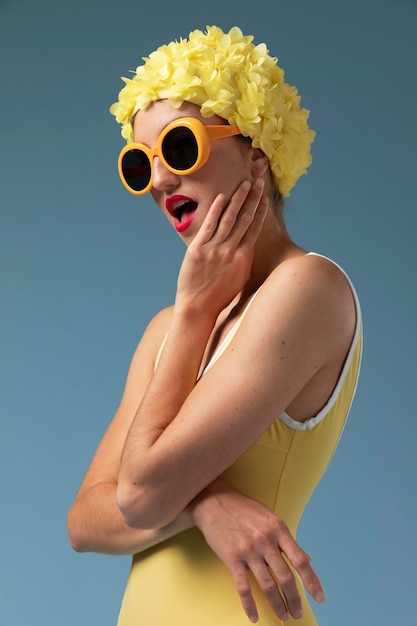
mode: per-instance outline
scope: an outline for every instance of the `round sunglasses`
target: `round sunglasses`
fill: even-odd
[[[118,171],[123,184],[133,195],[143,195],[151,189],[153,176],[153,157],[158,156],[167,169],[175,174],[184,175],[190,174],[200,168],[207,162],[210,152],[210,141],[212,140],[240,134],[238,126],[224,125],[205,126],[200,120],[191,117],[177,118],[166,126],[159,136],[156,147],[150,148],[140,143],[129,143],[121,150],[118,160]]]

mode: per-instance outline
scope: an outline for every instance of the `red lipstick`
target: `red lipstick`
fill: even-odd
[[[191,224],[196,214],[198,204],[190,198],[182,195],[176,194],[167,198],[165,204],[167,210],[172,217],[174,226],[179,233],[185,232]]]

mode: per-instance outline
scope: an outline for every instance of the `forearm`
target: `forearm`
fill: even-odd
[[[163,506],[166,499],[158,497],[155,480],[162,485],[175,471],[181,454],[178,449],[179,458],[164,454],[164,446],[172,444],[169,433],[164,433],[174,420],[196,383],[200,366],[209,337],[214,325],[214,316],[198,314],[189,307],[179,307],[174,313],[167,339],[157,368],[136,414],[128,434],[122,456],[117,491],[117,503],[126,522],[134,527],[155,526],[152,511],[156,505],[163,521]],[[148,501],[148,494],[152,499],[152,505]],[[181,504],[186,507],[187,502]],[[146,511],[151,512],[148,517]]]
[[[197,460],[193,458],[189,464],[185,462],[193,439],[194,419],[199,418],[195,410],[187,424],[179,415],[194,390],[204,354],[219,314],[227,308],[244,288],[250,275],[256,241],[266,214],[268,199],[261,200],[263,185],[261,180],[251,187],[247,180],[241,184],[228,202],[221,193],[215,198],[197,234],[188,247],[178,278],[176,299],[167,340],[158,365],[133,421],[123,451],[118,482],[117,501],[126,523],[134,527],[164,525],[174,518],[204,486],[224,469],[222,462],[203,479]],[[200,474],[200,479],[185,493],[184,478],[172,481],[182,463],[187,476]]]
[[[78,497],[69,511],[68,520],[68,532],[71,545],[77,552],[93,552],[117,555],[126,555],[141,552],[194,526],[192,515],[186,511],[180,514],[175,520],[165,527],[157,529],[133,529],[125,524],[116,502],[116,485],[102,483],[94,486]]]
[[[217,316],[204,313],[200,310],[188,305],[176,305],[173,314],[167,338],[155,372],[139,407],[128,436],[122,458],[122,473],[130,466],[137,465],[136,461],[140,459],[142,454],[150,448],[173,420],[196,383],[201,362]]]

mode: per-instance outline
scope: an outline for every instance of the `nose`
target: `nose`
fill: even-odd
[[[167,168],[158,156],[155,156],[153,160],[153,172],[152,187],[159,191],[163,191],[169,188],[175,187],[179,182],[179,176]]]

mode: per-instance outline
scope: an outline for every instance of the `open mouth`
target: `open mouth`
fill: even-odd
[[[192,201],[187,201],[182,204],[174,209],[172,213],[173,216],[176,221],[181,223],[194,214],[197,208],[197,203]]]
[[[182,233],[188,229],[192,222],[198,210],[198,203],[186,195],[174,194],[166,199],[166,208],[173,218],[173,224],[178,233]]]

